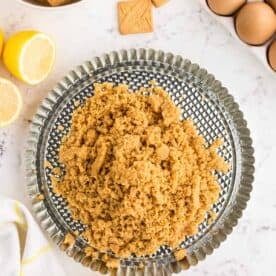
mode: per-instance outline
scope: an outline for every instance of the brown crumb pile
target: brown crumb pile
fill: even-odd
[[[88,226],[83,236],[88,239],[90,245],[102,252],[112,250],[117,256],[127,257],[132,253],[139,255],[154,253],[163,244],[176,248],[186,235],[194,235],[198,230],[198,224],[202,222],[206,213],[217,200],[220,190],[214,171],[227,172],[228,166],[217,153],[217,149],[221,144],[221,140],[216,140],[212,145],[208,147],[203,137],[199,135],[191,120],[181,121],[179,111],[165,91],[158,87],[143,89],[134,93],[129,93],[127,85],[120,85],[116,87],[109,83],[95,85],[95,95],[86,101],[85,105],[75,110],[72,120],[71,131],[64,139],[60,152],[60,160],[66,167],[66,174],[61,180],[52,178],[55,191],[67,199],[73,217],[80,220]]]

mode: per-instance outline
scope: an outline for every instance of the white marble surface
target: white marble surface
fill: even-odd
[[[214,254],[184,275],[197,276],[209,275],[214,276],[257,276],[262,275],[271,276],[275,275],[275,266],[276,252],[273,247],[276,243],[276,184],[274,175],[276,160],[276,127],[275,123],[276,111],[276,75],[268,71],[250,52],[246,47],[238,42],[217,22],[201,9],[197,0],[172,0],[168,5],[154,11],[155,23],[155,33],[129,36],[120,36],[117,31],[116,10],[116,0],[88,0],[78,7],[57,11],[48,11],[22,6],[14,0],[0,0],[0,25],[6,32],[7,36],[16,31],[24,29],[38,29],[51,35],[57,43],[57,60],[53,73],[45,82],[36,87],[25,86],[15,80],[0,66],[0,75],[12,79],[20,86],[24,99],[24,109],[19,119],[15,124],[8,128],[0,130],[0,193],[19,200],[29,206],[29,202],[25,190],[25,183],[22,168],[22,158],[29,122],[39,104],[53,85],[71,68],[96,55],[116,49],[135,47],[147,47],[158,48],[178,54],[190,59],[216,75],[235,97],[244,113],[250,127],[256,150],[256,178],[251,199],[242,219],[229,237]],[[98,275],[76,263],[59,251],[54,249],[69,276],[79,276]]]

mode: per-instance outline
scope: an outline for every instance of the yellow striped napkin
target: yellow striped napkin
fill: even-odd
[[[0,275],[11,276],[50,276],[65,276],[63,269],[58,263],[49,243],[34,220],[27,208],[17,201],[5,198],[0,196]]]

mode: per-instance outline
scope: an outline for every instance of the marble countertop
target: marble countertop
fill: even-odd
[[[213,74],[229,89],[244,112],[250,128],[256,151],[256,170],[254,188],[248,207],[238,225],[233,232],[215,253],[183,275],[198,276],[206,275],[217,276],[244,276],[275,275],[275,267],[276,252],[272,246],[276,244],[276,181],[274,175],[276,160],[276,127],[275,123],[276,111],[276,75],[269,71],[248,51],[247,47],[233,38],[229,32],[206,13],[201,7],[197,0],[171,0],[169,4],[159,9],[154,10],[155,24],[155,32],[150,34],[122,36],[117,32],[116,0],[95,1],[89,0],[74,8],[47,11],[29,7],[20,4],[14,0],[0,0],[0,25],[6,32],[7,36],[17,31],[25,29],[38,29],[51,35],[57,43],[57,61],[53,72],[47,80],[40,85],[35,87],[26,86],[15,80],[0,66],[0,75],[12,79],[21,89],[24,99],[24,109],[18,121],[10,127],[0,130],[0,193],[19,200],[30,207],[25,188],[24,173],[22,166],[22,161],[29,123],[39,104],[56,82],[69,70],[89,59],[104,52],[125,48],[138,47],[150,47],[179,54],[199,64]],[[54,249],[68,276],[79,276],[98,275],[70,259],[58,250]]]

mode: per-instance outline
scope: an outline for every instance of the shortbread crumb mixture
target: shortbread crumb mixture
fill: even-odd
[[[175,249],[186,236],[195,234],[206,213],[218,199],[220,190],[214,171],[227,172],[228,166],[217,153],[217,149],[222,143],[217,139],[210,147],[198,133],[191,120],[181,121],[179,111],[165,91],[159,87],[139,90],[133,94],[126,85],[113,86],[113,83],[95,84],[95,95],[87,100],[84,105],[77,108],[73,114],[70,133],[64,138],[59,154],[60,160],[66,167],[66,173],[61,179],[52,177],[55,192],[63,196],[67,201],[73,217],[88,226],[83,236],[88,239],[90,245],[101,252],[111,251],[121,257],[127,257],[132,253],[142,255],[154,253],[162,245],[168,245]]]

